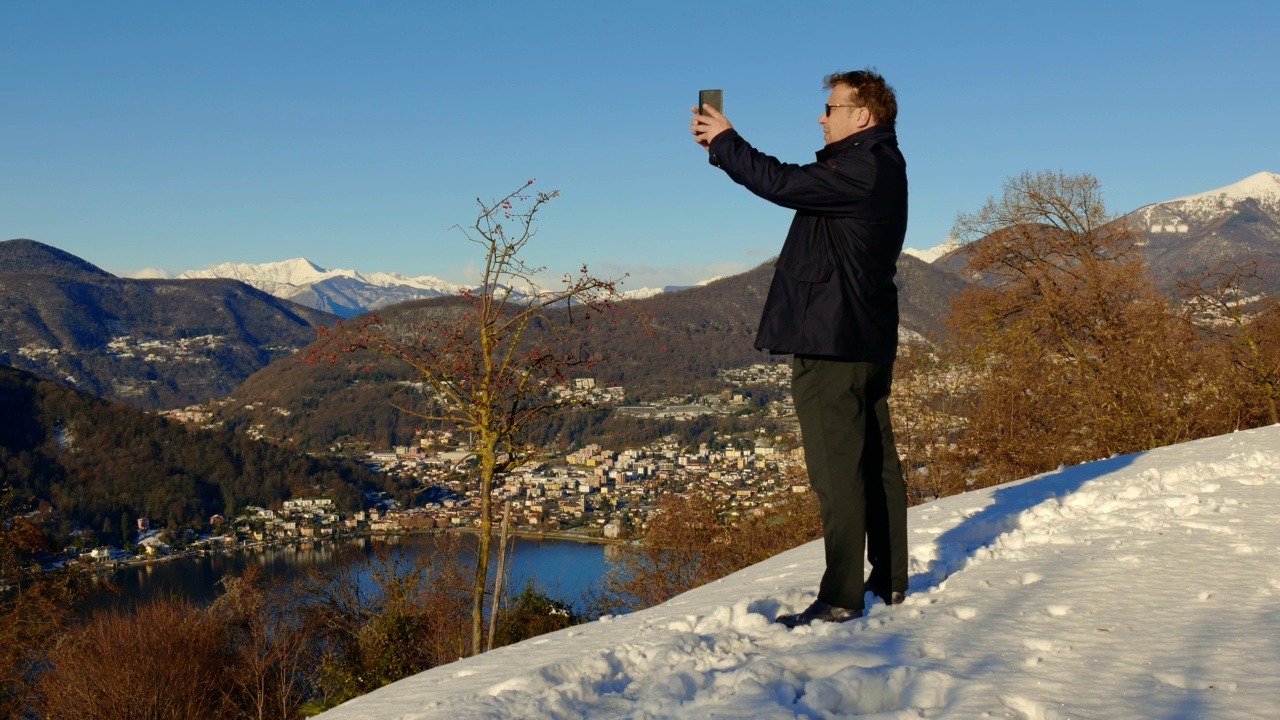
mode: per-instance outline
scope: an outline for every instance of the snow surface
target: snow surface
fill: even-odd
[[[1280,715],[1280,425],[1063,469],[1003,486],[950,497],[910,509],[911,585],[905,604],[891,608],[876,603],[862,620],[788,630],[772,621],[778,614],[804,609],[811,600],[823,566],[820,543],[802,546],[650,609],[570,628],[407,678],[322,714],[324,720],[456,718],[829,718],[868,715],[880,718],[1260,718]]]

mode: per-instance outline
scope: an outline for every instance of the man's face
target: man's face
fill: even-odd
[[[831,91],[827,101],[827,105],[840,107],[832,107],[829,116],[825,113],[819,117],[819,122],[823,129],[824,140],[827,145],[843,140],[851,135],[874,125],[869,111],[864,107],[853,107],[857,102],[852,88],[846,85],[836,85]]]

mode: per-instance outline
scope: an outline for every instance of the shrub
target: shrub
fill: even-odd
[[[169,600],[147,603],[130,613],[96,612],[84,628],[70,634],[50,655],[50,669],[39,681],[48,720],[79,720],[90,717],[99,720],[195,720],[231,717],[227,670],[233,661],[227,651],[225,628],[217,619],[184,601]]]
[[[509,601],[507,607],[499,612],[493,647],[500,647],[578,624],[584,621],[567,603],[553,598],[536,588],[530,580],[521,592]]]
[[[661,603],[683,592],[715,580],[821,536],[822,531],[816,495],[804,493],[786,496],[760,516],[735,518],[709,498],[698,495],[664,497],[638,543],[621,546],[620,557],[603,581],[601,590],[592,599],[593,612],[600,613],[635,610]]]

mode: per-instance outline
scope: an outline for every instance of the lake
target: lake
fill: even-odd
[[[268,580],[289,580],[300,576],[310,568],[337,569],[339,563],[359,561],[359,557],[372,555],[376,542],[387,542],[409,553],[431,552],[443,536],[435,535],[409,535],[380,540],[365,538],[252,548],[122,568],[110,578],[122,590],[119,595],[103,594],[91,604],[96,607],[130,607],[136,602],[168,597],[182,597],[200,605],[210,603],[221,591],[219,583],[225,576],[240,576],[250,565],[259,565]],[[538,540],[517,538],[511,558],[512,565],[509,586],[519,590],[529,578],[556,599],[576,602],[607,570],[606,545],[559,540]],[[460,539],[474,548],[478,536],[467,534]],[[344,548],[358,552],[343,552]],[[496,558],[490,566],[496,568]]]

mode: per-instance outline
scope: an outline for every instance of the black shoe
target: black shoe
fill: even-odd
[[[775,621],[789,628],[808,625],[815,621],[842,623],[862,617],[862,611],[837,607],[815,600],[806,610],[798,614],[782,615],[777,617]]]
[[[897,605],[903,603],[905,599],[905,593],[900,591],[896,591],[889,593],[884,592],[882,588],[868,580],[864,584],[864,592],[871,592],[881,599],[887,605]]]

